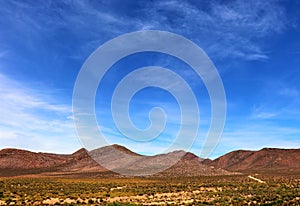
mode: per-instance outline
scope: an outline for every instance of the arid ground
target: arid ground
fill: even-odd
[[[26,204],[41,205],[75,205],[79,204],[98,205],[201,205],[300,205],[300,175],[278,175],[274,176],[270,175],[243,175],[199,177],[183,177],[177,178],[155,177],[131,178],[127,177],[87,178],[78,178],[69,174],[67,178],[61,174],[57,174],[53,176],[46,176],[30,175],[19,177],[0,178],[0,205],[22,205]]]

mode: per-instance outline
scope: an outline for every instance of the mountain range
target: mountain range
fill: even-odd
[[[213,161],[207,163],[207,165],[218,167],[228,170],[228,171],[243,172],[250,173],[248,172],[265,173],[273,173],[300,172],[300,149],[288,149],[268,148],[264,148],[258,151],[239,150],[228,153],[218,158]]]
[[[151,156],[146,156],[135,153],[125,147],[118,145],[110,145],[89,152],[85,149],[81,149],[72,154],[64,155],[59,154],[39,153],[16,149],[4,149],[0,150],[0,176],[9,176],[35,174],[89,176],[120,176],[119,174],[131,176],[137,175],[142,176],[148,175],[161,176],[200,176],[227,175],[241,173],[284,173],[289,172],[300,173],[300,149],[285,149],[265,148],[258,151],[240,150],[230,152],[214,160],[207,159],[203,159],[190,152],[186,152],[181,150],[168,153]]]

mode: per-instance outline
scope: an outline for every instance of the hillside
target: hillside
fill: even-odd
[[[165,154],[150,156],[145,156],[137,154],[120,145],[112,145],[96,149],[89,152],[83,148],[72,154],[65,155],[42,153],[38,153],[17,149],[4,149],[0,151],[0,175],[5,176],[28,174],[50,173],[61,174],[72,174],[89,175],[94,174],[98,176],[104,174],[116,175],[115,172],[131,176],[136,175],[142,176],[161,172],[155,175],[164,176],[195,176],[204,175],[206,176],[228,174],[230,173],[222,169],[217,169],[202,163],[203,159],[199,158],[195,154],[183,151],[176,151]]]
[[[67,161],[68,155],[64,155],[45,153],[37,153],[24,150],[17,149],[13,149],[9,148],[10,149],[6,149],[0,150],[0,169],[30,169],[47,168],[62,164]]]
[[[285,149],[269,148],[265,148],[258,151],[240,150],[231,152],[224,155],[218,158],[211,162],[208,162],[207,165],[225,169],[230,171],[247,172],[300,172],[300,149]]]
[[[0,150],[0,176],[8,176],[28,174],[53,174],[85,176],[90,176],[117,175],[117,173],[130,176],[143,176],[148,175],[178,177],[181,176],[209,176],[235,174],[236,172],[249,173],[273,173],[300,172],[300,149],[281,149],[265,148],[258,151],[239,150],[228,153],[214,160],[204,159],[200,158],[193,153],[182,151],[176,151],[168,153],[151,156],[146,156],[140,155],[131,151],[125,147],[118,145],[111,145],[89,151],[81,149],[72,154],[65,155],[44,153],[38,153],[17,149],[6,149]]]

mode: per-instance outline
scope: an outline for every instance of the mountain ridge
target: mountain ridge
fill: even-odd
[[[257,151],[249,150],[238,150],[230,152],[217,158],[212,161],[207,163],[207,165],[218,167],[225,169],[229,171],[242,172],[256,172],[260,173],[275,172],[284,172],[293,171],[300,172],[300,149],[294,148],[296,149],[271,148],[263,148]]]
[[[231,173],[221,169],[214,169],[213,167],[202,164],[203,159],[192,153],[179,150],[168,153],[151,156],[146,156],[135,153],[123,146],[114,144],[116,145],[110,145],[89,151],[83,148],[80,149],[71,154],[58,154],[38,152],[33,152],[25,150],[12,148],[0,150],[0,176],[14,174],[14,175],[32,173],[36,174],[41,173],[91,173],[93,172],[111,174],[119,173],[127,175],[137,175],[141,176],[150,174],[162,176],[186,176],[209,175],[219,175]],[[159,170],[163,168],[163,172]],[[115,172],[108,171],[110,170]]]
[[[115,144],[106,146],[90,151],[82,148],[71,154],[60,154],[37,152],[32,152],[27,150],[12,148],[7,148],[0,150],[0,175],[7,174],[54,172],[84,173],[85,172],[103,172],[110,173],[109,169],[113,171],[119,171],[124,172],[129,175],[141,170],[150,170],[159,166],[171,164],[163,171],[155,175],[170,176],[178,176],[219,175],[233,174],[237,172],[247,173],[248,172],[293,171],[300,172],[300,161],[298,157],[300,156],[300,149],[264,148],[257,151],[249,150],[238,150],[227,153],[213,160],[200,158],[193,153],[180,150],[152,156],[146,156],[138,154],[120,145]],[[98,162],[104,163],[99,166]]]

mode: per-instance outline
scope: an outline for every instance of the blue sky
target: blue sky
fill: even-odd
[[[1,0],[0,6],[0,148],[12,147],[40,151],[63,153],[70,153],[82,147],[75,130],[72,115],[72,99],[73,87],[81,67],[87,58],[94,50],[107,41],[124,33],[148,29],[170,31],[181,35],[195,42],[204,50],[214,63],[223,81],[227,99],[227,112],[226,123],[222,137],[218,145],[210,157],[214,158],[235,149],[259,149],[265,147],[299,148],[300,144],[300,23],[300,3],[296,1],[193,1],[114,1],[49,1],[45,0],[31,1]],[[132,120],[140,129],[149,126],[148,113],[153,106],[159,106],[165,109],[168,119],[165,133],[159,136],[159,140],[146,144],[131,142],[117,132],[110,114],[110,98],[115,87],[120,79],[130,72],[140,67],[153,65],[169,68],[181,75],[191,86],[198,100],[201,116],[201,120],[198,138],[191,151],[199,155],[209,125],[210,117],[210,108],[209,97],[201,79],[196,77],[191,69],[179,60],[170,56],[149,52],[126,57],[112,67],[101,83],[101,90],[97,91],[96,106],[97,119],[103,131],[111,143],[123,144],[134,151],[145,154],[155,154],[172,141],[179,126],[178,119],[180,115],[176,101],[166,92],[151,88],[139,92],[132,101],[131,114]]]

